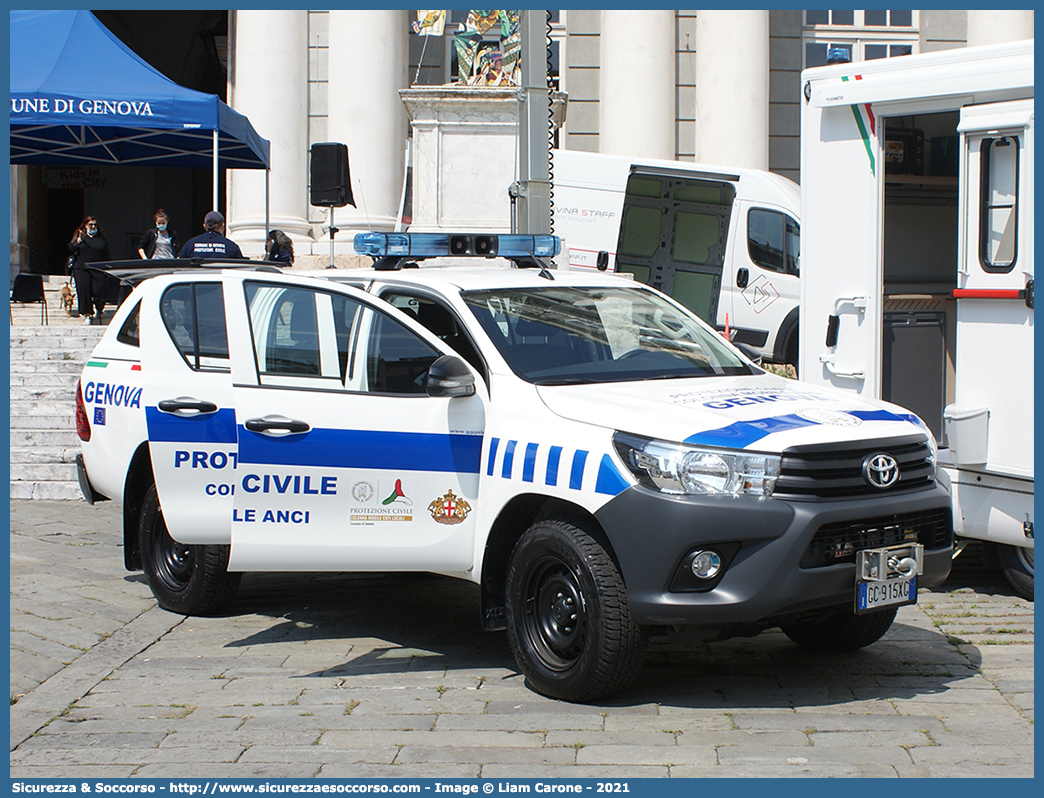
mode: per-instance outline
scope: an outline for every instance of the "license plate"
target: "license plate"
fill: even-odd
[[[857,583],[856,606],[857,614],[865,613],[888,606],[911,604],[916,603],[917,598],[916,573],[905,577],[899,577],[882,582],[861,582]]]
[[[856,558],[856,583],[855,610],[856,614],[868,613],[885,607],[917,603],[917,575],[923,571],[923,546],[919,544],[905,544],[879,549],[871,549],[859,551]]]

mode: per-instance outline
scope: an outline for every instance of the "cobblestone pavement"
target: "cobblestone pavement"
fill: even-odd
[[[937,591],[921,591],[918,605],[904,608],[881,642],[850,655],[815,655],[792,645],[780,632],[684,649],[653,648],[637,687],[605,704],[581,706],[548,700],[530,691],[515,668],[504,634],[480,631],[477,587],[429,575],[247,575],[231,613],[221,617],[185,618],[158,609],[141,575],[123,570],[119,512],[111,503],[11,501],[11,777],[486,777],[1033,777],[1033,603],[1012,596],[1002,578],[989,575],[963,554],[949,583]]]

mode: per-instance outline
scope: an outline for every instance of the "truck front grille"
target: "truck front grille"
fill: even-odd
[[[780,472],[773,495],[779,498],[794,499],[842,499],[884,495],[928,488],[933,484],[935,470],[928,441],[924,436],[908,436],[901,438],[852,442],[841,448],[836,443],[790,447],[783,452]],[[899,478],[893,486],[883,489],[871,485],[863,475],[863,465],[866,458],[879,453],[891,455],[898,464]]]
[[[878,548],[905,543],[921,543],[927,550],[944,548],[952,544],[953,537],[951,512],[947,507],[926,511],[890,515],[869,519],[831,523],[819,528],[801,561],[801,568],[814,568],[841,563],[855,563],[856,552],[863,549]]]

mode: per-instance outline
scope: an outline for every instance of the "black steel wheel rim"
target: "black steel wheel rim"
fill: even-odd
[[[558,557],[547,555],[530,563],[525,581],[525,600],[524,629],[532,650],[544,666],[553,671],[565,671],[572,667],[581,656],[587,633],[586,607],[578,576]]]
[[[153,570],[166,589],[179,593],[187,587],[191,579],[194,561],[192,547],[175,541],[169,534],[163,522],[159,520],[154,538],[156,544],[152,552]]]

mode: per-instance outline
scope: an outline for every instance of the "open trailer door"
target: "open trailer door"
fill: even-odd
[[[813,102],[803,105],[802,168],[802,237],[800,299],[801,315],[801,352],[799,370],[804,381],[830,385],[871,398],[880,398],[881,345],[879,332],[882,294],[881,201],[883,164],[876,117],[872,105],[818,105]]]

